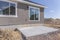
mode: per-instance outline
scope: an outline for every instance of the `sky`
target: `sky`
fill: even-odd
[[[47,18],[59,18],[60,20],[60,0],[30,0],[40,4],[44,5],[48,8],[45,8],[44,13],[44,17]]]

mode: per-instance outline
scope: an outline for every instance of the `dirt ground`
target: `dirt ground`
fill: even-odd
[[[52,24],[44,24],[44,26],[56,28],[59,28],[60,30],[60,25]]]

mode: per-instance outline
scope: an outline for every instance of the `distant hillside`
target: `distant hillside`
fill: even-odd
[[[44,21],[45,24],[56,24],[60,25],[60,19],[56,19],[50,18],[45,18]]]

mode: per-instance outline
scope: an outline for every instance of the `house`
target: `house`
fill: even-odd
[[[27,0],[0,0],[0,25],[14,25],[27,24],[40,24],[44,23],[44,10],[45,6],[31,1]]]

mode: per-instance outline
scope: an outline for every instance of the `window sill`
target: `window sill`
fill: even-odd
[[[41,21],[39,20],[28,20],[31,21]]]
[[[19,16],[13,15],[0,15],[0,17],[17,17]]]

